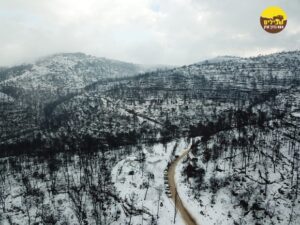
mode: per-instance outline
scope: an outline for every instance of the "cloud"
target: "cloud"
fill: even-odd
[[[129,0],[39,0],[0,0],[0,27],[1,31],[0,42],[0,66],[11,65],[34,60],[38,57],[59,52],[84,52],[89,54],[133,62],[149,64],[174,64],[179,65],[188,64],[219,55],[233,55],[248,56],[269,53],[274,51],[299,49],[300,17],[298,12],[300,5],[299,0],[281,0],[267,1],[255,0],[251,1],[229,0]],[[276,35],[267,33],[260,28],[259,20],[260,12],[269,5],[280,5],[288,14],[288,25],[284,31]]]

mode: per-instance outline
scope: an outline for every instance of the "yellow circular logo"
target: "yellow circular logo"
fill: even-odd
[[[275,6],[273,6],[266,8],[262,13],[260,18],[260,22],[263,29],[268,32],[271,33],[278,33],[280,32],[286,27],[287,23],[287,16],[284,10],[279,7]]]

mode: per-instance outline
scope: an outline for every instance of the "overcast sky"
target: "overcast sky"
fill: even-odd
[[[259,54],[265,54],[279,51],[300,49],[300,0],[145,0],[8,0],[0,0],[0,66],[7,66],[35,60],[39,57],[62,52],[82,52],[93,55],[133,62],[147,64],[160,64],[179,65],[188,64],[221,55],[253,56]],[[260,26],[259,19],[261,12],[268,6],[279,5],[286,11],[288,18],[287,28],[278,34],[268,34]]]

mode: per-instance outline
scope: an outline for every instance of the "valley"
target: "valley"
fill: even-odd
[[[273,225],[282,224],[297,225],[300,221],[299,175],[300,167],[300,132],[300,51],[292,51],[248,58],[230,57],[218,58],[180,67],[151,67],[91,56],[80,53],[64,53],[46,57],[32,64],[0,69],[0,223],[5,225],[18,224],[57,224],[136,225],[185,224],[212,225],[216,224],[231,225]],[[178,194],[179,205],[175,206],[174,192]],[[169,171],[166,185],[164,170]],[[169,186],[171,197],[168,193]]]

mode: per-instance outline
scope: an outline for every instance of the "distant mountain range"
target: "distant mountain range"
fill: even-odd
[[[153,141],[178,135],[185,135],[190,132],[191,126],[218,119],[218,115],[224,111],[234,108],[245,109],[300,84],[300,51],[292,51],[248,58],[230,57],[222,57],[190,65],[175,68],[153,67],[139,65],[86,55],[81,53],[69,54],[56,54],[42,59],[33,64],[0,69],[0,101],[6,106],[1,108],[0,128],[9,129],[2,133],[1,141],[14,143],[15,139],[32,139],[37,137],[38,133],[48,139],[74,138],[73,142],[79,141],[88,134],[102,143],[109,144],[110,140],[120,135],[120,144],[131,143],[140,139]]]
[[[18,85],[25,89],[37,88],[55,91],[61,89],[75,90],[105,78],[119,78],[132,76],[146,71],[152,68],[145,66],[113,60],[91,56],[81,53],[65,53],[61,54],[57,54],[42,58],[35,63],[34,64],[22,65],[15,67],[0,69],[0,80],[4,81],[8,85]]]
[[[12,86],[19,87],[23,89],[36,89],[64,92],[74,91],[101,80],[106,79],[125,78],[144,73],[158,69],[162,69],[161,75],[169,74],[175,71],[184,75],[194,75],[198,76],[202,75],[208,78],[214,79],[223,77],[225,82],[229,82],[228,76],[232,77],[237,75],[240,77],[244,77],[243,73],[248,71],[251,66],[251,69],[248,74],[251,81],[260,80],[259,76],[264,76],[271,75],[278,78],[290,76],[293,71],[289,69],[298,70],[297,64],[299,61],[299,52],[287,52],[249,58],[243,58],[232,56],[222,56],[187,66],[180,67],[172,69],[170,66],[155,66],[141,65],[87,55],[82,53],[67,53],[57,54],[42,58],[33,64],[26,64],[8,68],[0,67],[0,86]],[[272,72],[265,71],[266,68]]]

